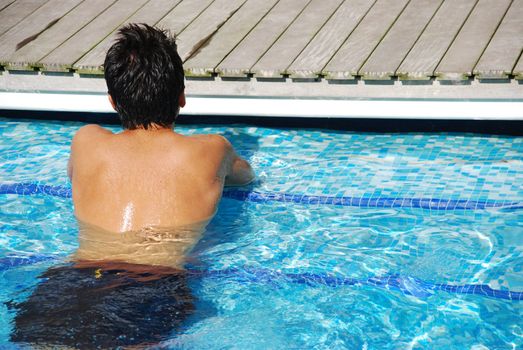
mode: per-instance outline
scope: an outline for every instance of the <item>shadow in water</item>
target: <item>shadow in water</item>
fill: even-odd
[[[241,131],[235,133],[231,131],[227,131],[221,134],[223,136],[229,140],[238,154],[248,161],[250,162],[253,156],[259,149],[259,136],[251,135]]]
[[[188,276],[184,271],[167,268],[117,263],[93,264],[73,263],[50,268],[41,275],[42,282],[37,285],[35,290],[27,300],[10,306],[17,311],[14,321],[14,328],[11,334],[11,341],[18,343],[52,347],[64,346],[82,349],[87,348],[114,348],[122,346],[143,345],[152,345],[169,338],[183,327],[188,316],[194,313],[194,298],[188,285]]]

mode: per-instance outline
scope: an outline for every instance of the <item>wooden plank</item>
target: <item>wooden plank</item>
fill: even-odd
[[[215,0],[184,0],[178,5],[160,21],[156,26],[167,29],[178,35]]]
[[[358,73],[363,79],[389,79],[396,74],[397,69],[423,31],[442,3],[442,0],[411,0],[411,1],[393,26],[363,66]]]
[[[341,0],[312,0],[296,20],[282,35],[251,69],[252,73],[257,77],[281,77],[282,74],[287,74],[287,69],[334,13],[341,4]]]
[[[6,8],[16,0],[0,0],[0,11],[4,10]]]
[[[478,0],[446,0],[440,8],[396,72],[400,79],[411,80],[420,80],[430,79],[434,74],[435,69],[470,13],[477,1]]]
[[[146,0],[119,0],[101,14],[62,44],[45,57],[39,62],[43,70],[52,71],[69,71],[75,62],[95,46],[114,30],[120,26],[123,22],[145,4]]]
[[[187,27],[178,35],[178,53],[184,62],[203,46],[207,44],[212,37],[234,14],[247,0],[216,0],[205,10]]]
[[[230,77],[238,77],[245,76],[259,59],[281,35],[305,8],[309,2],[301,0],[280,0],[276,5],[244,39],[215,69],[221,76]]]
[[[523,53],[522,53],[513,71],[513,74],[517,80],[523,80]]]
[[[61,18],[81,2],[81,0],[50,0],[12,28],[0,37],[0,62],[3,63],[7,61],[12,54],[38,37],[42,32],[56,24]]]
[[[449,49],[439,64],[435,71],[435,76],[441,80],[466,80],[472,75],[472,71],[479,59],[482,53],[489,42],[506,12],[512,0],[479,0],[476,6],[473,10]]]
[[[19,0],[11,4],[0,12],[0,35],[6,32],[22,20],[48,1],[49,0]]]
[[[107,51],[113,43],[117,32],[117,30],[115,30],[85,55],[80,60],[73,64],[73,68],[79,73],[96,74],[103,74],[103,65]],[[126,20],[126,23],[146,23],[150,25],[154,25],[159,21],[177,5],[182,0],[155,0],[149,2],[139,9],[136,13]]]
[[[294,78],[316,78],[321,72],[330,59],[337,51],[352,32],[375,2],[375,0],[345,0],[344,2],[320,31],[295,60],[288,69],[288,73]]]
[[[511,74],[514,67],[523,48],[523,0],[514,0],[506,15],[484,53],[481,57],[473,72],[479,79],[505,79]]]
[[[327,65],[323,72],[327,79],[354,79],[358,72],[366,60],[390,28],[401,13],[407,4],[409,0],[378,0],[342,46]]]
[[[37,62],[77,32],[95,18],[99,14],[116,1],[114,0],[91,0],[84,1],[70,12],[60,19],[57,23],[37,37],[34,41],[30,42],[26,45],[15,52],[6,60],[5,64],[8,69],[15,70],[27,70],[38,66]]]
[[[194,53],[192,57],[185,62],[184,67],[186,71],[189,75],[198,76],[208,76],[214,73],[214,69],[224,58],[250,31],[271,9],[278,0],[266,0],[262,1],[256,0],[248,0],[220,29],[212,38],[212,40],[200,50]]]

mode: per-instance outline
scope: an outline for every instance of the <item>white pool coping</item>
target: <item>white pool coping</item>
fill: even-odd
[[[316,81],[297,81],[292,79],[276,80],[232,80],[218,78],[206,79],[186,79],[187,106],[181,111],[181,115],[224,116],[290,117],[307,118],[371,118],[406,119],[491,120],[523,120],[523,81],[516,81],[491,83],[474,80],[458,84],[435,81],[408,82],[402,81],[369,83],[365,81],[334,83],[326,80]],[[106,96],[107,88],[103,76],[87,76],[76,74],[45,74],[41,72],[25,73],[0,72],[0,109],[79,112],[113,112]]]
[[[414,100],[371,100],[349,99],[274,98],[264,97],[255,98],[227,97],[209,97],[187,96],[187,106],[181,110],[181,115],[284,117],[319,118],[373,118],[396,119],[434,119],[457,120],[523,120],[523,101],[481,101],[459,100],[448,101]],[[0,92],[0,109],[12,110],[75,112],[90,112],[101,113],[114,112],[108,101],[107,96],[103,94],[89,94],[18,92]]]

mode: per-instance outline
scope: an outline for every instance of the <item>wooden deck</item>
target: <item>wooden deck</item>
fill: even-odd
[[[84,74],[102,74],[104,57],[117,29],[127,22],[144,22],[170,30],[178,36],[179,52],[183,59],[187,77],[255,78],[278,79],[282,78],[337,81],[363,80],[367,81],[424,80],[460,81],[481,80],[505,82],[516,81],[523,82],[523,0],[26,0],[0,0],[0,66],[6,71],[73,72]]]

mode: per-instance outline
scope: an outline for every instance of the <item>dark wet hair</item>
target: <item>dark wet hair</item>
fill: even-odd
[[[108,51],[104,64],[104,73],[107,86],[121,120],[123,127],[127,129],[148,128],[154,124],[165,128],[174,122],[179,112],[179,98],[184,88],[184,75],[182,61],[178,54],[174,36],[170,36],[166,31],[155,28],[145,24],[129,24],[119,29],[117,40]]]

